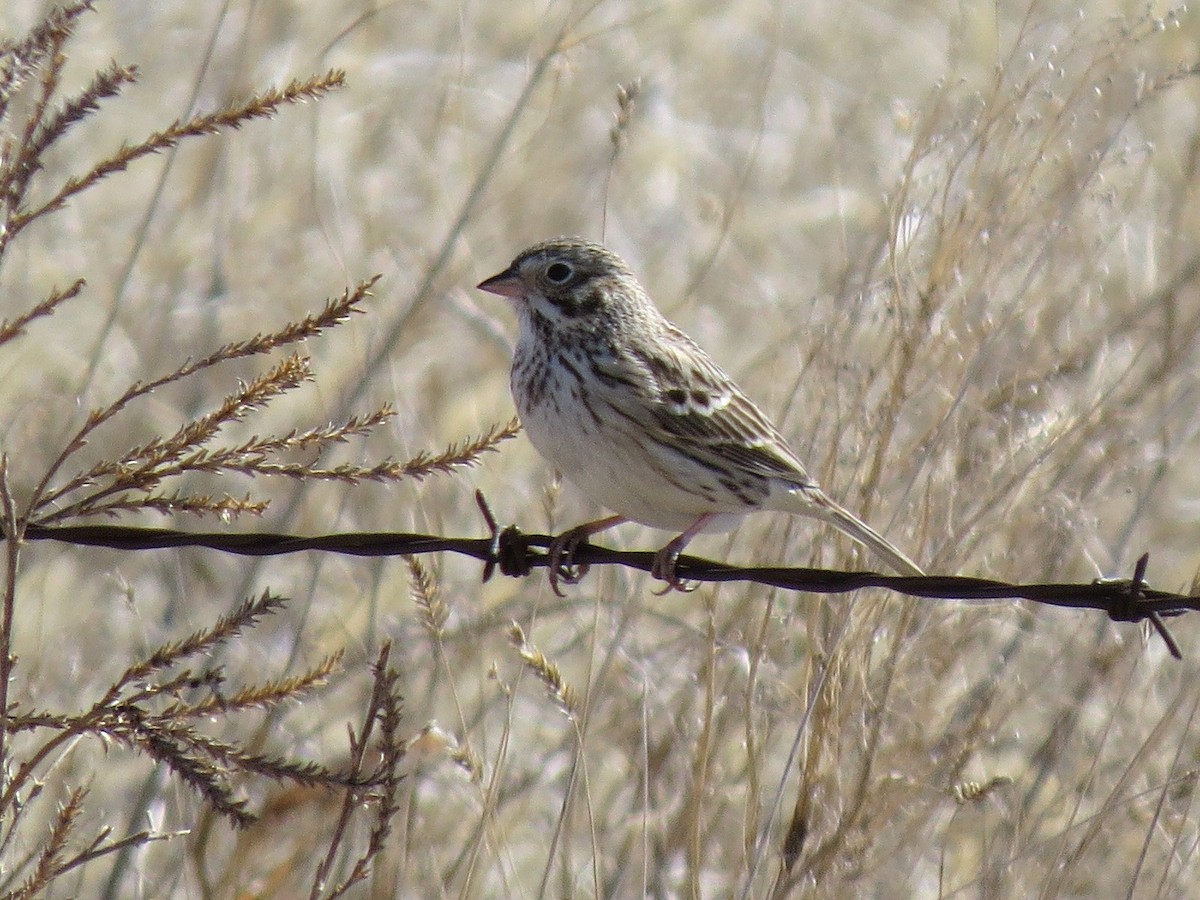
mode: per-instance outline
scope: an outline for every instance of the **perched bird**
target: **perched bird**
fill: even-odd
[[[509,383],[523,427],[536,449],[587,497],[616,515],[581,525],[556,538],[549,551],[551,583],[557,593],[559,579],[575,581],[571,558],[580,544],[600,531],[630,521],[679,533],[656,554],[652,574],[672,587],[682,587],[675,573],[676,559],[691,539],[702,532],[731,530],[749,512],[772,509],[811,517],[828,523],[871,550],[901,574],[924,575],[919,566],[869,526],[827,496],[813,480],[770,420],[697,344],[661,314],[624,260],[604,246],[580,239],[559,239],[538,244],[519,254],[508,268],[480,283],[477,288],[509,298],[517,313],[520,329]]]

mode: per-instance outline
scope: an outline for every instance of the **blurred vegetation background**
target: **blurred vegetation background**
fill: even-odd
[[[471,289],[531,242],[566,233],[604,240],[628,260],[664,311],[709,350],[777,422],[826,489],[934,572],[1062,582],[1126,575],[1146,550],[1154,586],[1192,591],[1199,561],[1200,213],[1197,191],[1200,25],[1194,13],[1155,3],[728,2],[301,3],[150,4],[99,2],[67,45],[62,92],[76,93],[113,60],[139,66],[140,78],[45,154],[30,191],[34,199],[168,124],[334,68],[346,70],[346,88],[315,102],[133,162],[14,237],[0,267],[0,317],[13,319],[53,289],[87,278],[82,294],[0,351],[0,439],[14,496],[30,491],[89,410],[222,344],[284,327],[378,272],[365,314],[305,345],[316,379],[230,430],[235,439],[316,427],[392,403],[397,416],[331,458],[354,465],[437,450],[509,420],[508,363],[516,323],[502,300]],[[479,583],[480,566],[454,557],[374,561],[311,554],[253,562],[195,550],[127,554],[38,544],[24,548],[16,591],[11,699],[25,710],[84,708],[139,658],[212,622],[266,587],[292,598],[285,610],[213,655],[230,679],[288,676],[345,653],[327,688],[280,708],[210,724],[208,734],[247,748],[340,766],[371,689],[369,666],[390,638],[409,750],[390,832],[352,896],[1090,896],[1183,897],[1197,878],[1196,770],[1200,632],[1189,618],[1170,623],[1186,657],[1177,664],[1143,631],[1088,612],[908,600],[879,592],[829,599],[732,584],[659,598],[641,574],[597,568],[559,600],[541,575]],[[258,823],[236,831],[160,764],[126,747],[83,738],[45,763],[42,794],[0,847],[9,868],[33,857],[70,789],[90,788],[72,840],[148,829],[174,838],[108,854],[63,874],[54,889],[74,896],[324,896],[315,871],[339,825],[340,794],[247,776],[237,783]],[[265,514],[224,523],[131,510],[122,523],[314,533],[359,530],[482,535],[476,487],[502,519],[530,530],[563,530],[593,513],[518,437],[450,477],[355,485],[189,473],[183,490],[270,498]],[[89,440],[90,459],[174,432],[261,369],[237,362],[150,395]],[[732,535],[698,539],[694,553],[741,563],[860,565],[849,543],[809,522],[764,513]],[[50,6],[21,0],[0,6],[0,35],[19,41]],[[370,838],[363,823],[349,825],[333,871],[345,875]],[[607,539],[653,549],[668,536],[630,525]]]

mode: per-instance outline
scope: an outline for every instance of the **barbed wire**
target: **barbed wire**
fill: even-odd
[[[1163,619],[1200,609],[1200,597],[1152,589],[1144,582],[1150,554],[1138,559],[1131,579],[1098,579],[1088,583],[1015,583],[965,576],[904,576],[799,567],[759,567],[737,566],[688,555],[679,556],[676,571],[681,580],[698,583],[749,582],[789,590],[825,594],[847,593],[868,588],[880,588],[918,598],[968,601],[1020,599],[1062,608],[1100,610],[1115,622],[1150,622],[1174,658],[1182,659],[1181,649],[1164,625]],[[497,570],[509,577],[525,577],[535,569],[548,567],[552,535],[523,533],[513,524],[501,529],[481,493],[475,495],[490,534],[483,538],[457,538],[405,532],[356,532],[311,536],[271,533],[194,532],[171,529],[104,525],[45,526],[27,525],[23,538],[28,541],[48,541],[129,551],[195,547],[239,555],[260,557],[315,551],[365,557],[408,556],[442,552],[456,553],[483,561],[483,581],[488,581]],[[617,565],[650,573],[656,552],[616,550],[584,542],[572,556],[579,575],[591,565]]]

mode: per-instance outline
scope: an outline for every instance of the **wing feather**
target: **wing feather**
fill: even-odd
[[[728,469],[740,479],[779,479],[801,488],[817,487],[771,421],[702,349],[672,325],[662,341],[616,349],[595,359],[598,374],[617,389],[605,393],[605,399],[628,417],[639,422],[647,436],[682,453],[715,470]]]

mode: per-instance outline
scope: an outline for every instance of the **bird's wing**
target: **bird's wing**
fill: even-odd
[[[662,339],[647,347],[636,346],[624,352],[606,355],[597,360],[597,374],[614,387],[604,397],[616,411],[639,424],[648,436],[712,467],[729,466],[742,475],[783,480],[803,489],[817,487],[773,424],[724,371],[686,335],[673,327]]]

